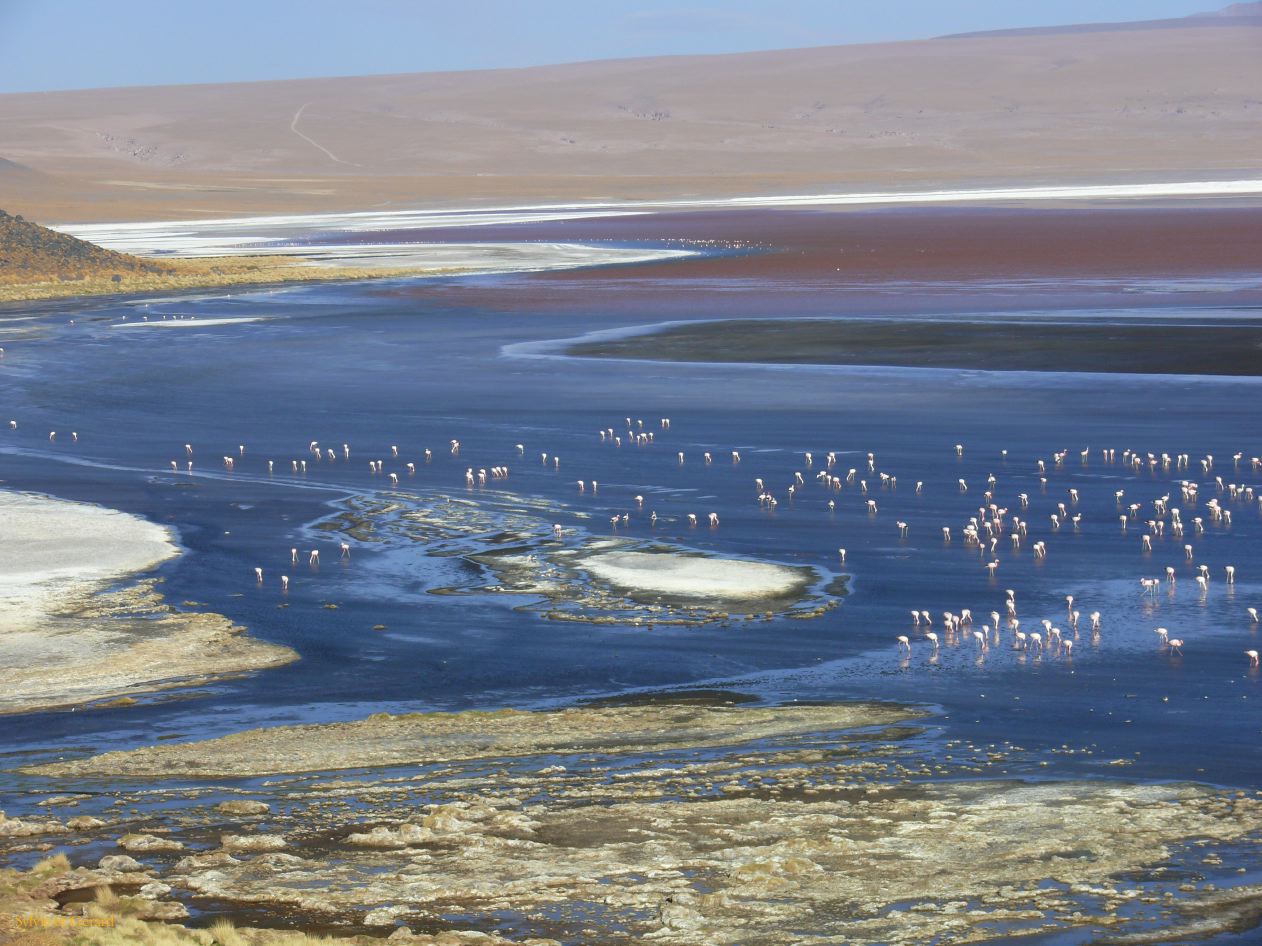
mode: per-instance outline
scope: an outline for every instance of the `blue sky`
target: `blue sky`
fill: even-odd
[[[971,30],[1179,16],[1227,3],[1223,0],[957,0],[468,0],[0,0],[0,93],[111,86],[238,81],[318,76],[508,67],[628,56],[722,52],[919,38]]]

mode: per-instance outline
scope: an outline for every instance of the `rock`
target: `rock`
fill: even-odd
[[[659,918],[663,925],[673,931],[697,929],[705,924],[705,919],[699,912],[681,903],[668,902],[662,904],[659,909]]]
[[[138,893],[140,898],[155,900],[165,896],[170,893],[171,887],[163,882],[153,881],[142,886]]]
[[[94,870],[83,868],[75,868],[70,871],[50,876],[32,890],[32,895],[38,898],[53,899],[70,890],[91,890],[106,883],[107,879]]]
[[[128,855],[106,855],[99,860],[98,865],[102,870],[114,872],[139,872],[145,869],[140,863]]]
[[[434,840],[435,834],[430,828],[406,822],[396,828],[377,826],[365,833],[353,833],[347,836],[347,843],[358,846],[385,849],[393,849],[425,843]]]
[[[405,926],[401,926],[387,937],[388,940],[397,940],[412,939],[416,938],[411,929]]]
[[[393,925],[399,918],[412,912],[410,907],[399,905],[375,909],[370,911],[364,916],[363,923],[369,926],[386,926]]]
[[[221,802],[215,806],[215,810],[224,814],[237,815],[256,815],[270,813],[270,805],[260,801],[244,799]]]
[[[180,859],[174,866],[174,870],[183,872],[193,870],[239,864],[240,860],[234,857],[227,851],[219,850],[191,855]]]
[[[152,851],[178,851],[184,849],[184,845],[180,842],[170,838],[164,838],[153,835],[130,833],[118,839],[117,845],[127,851],[135,851],[139,852]]]
[[[42,822],[29,820],[4,818],[0,811],[0,837],[27,837],[40,834],[63,832],[66,827],[57,821]]]
[[[454,804],[450,804],[435,807],[433,811],[422,819],[423,826],[437,833],[453,833],[463,831],[471,823],[460,818],[459,814],[464,813],[465,809],[461,806]]]
[[[93,797],[85,794],[74,794],[72,795],[59,795],[50,797],[36,803],[41,807],[62,805],[70,807],[77,806],[80,801]]]
[[[71,829],[77,831],[87,831],[94,830],[105,827],[107,823],[100,819],[90,816],[84,815],[72,818],[67,822],[67,826]]]
[[[250,862],[252,869],[266,867],[278,870],[288,871],[304,865],[310,865],[312,862],[291,854],[280,852],[266,852],[256,857]]]
[[[224,850],[239,851],[278,851],[283,849],[287,846],[287,842],[283,835],[269,834],[239,835],[226,834],[221,836],[221,846]]]
[[[178,901],[147,901],[138,901],[143,904],[137,916],[142,919],[150,920],[173,921],[189,918],[189,913],[186,907]]]

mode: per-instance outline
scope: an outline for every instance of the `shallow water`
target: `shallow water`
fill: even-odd
[[[933,751],[950,753],[951,740],[1015,748],[1006,775],[1199,781],[1254,790],[1262,780],[1258,742],[1262,679],[1242,654],[1260,639],[1244,608],[1262,606],[1262,506],[1218,494],[1214,479],[1259,486],[1258,380],[631,362],[539,356],[529,344],[663,321],[658,313],[608,305],[582,281],[564,309],[518,315],[502,301],[537,284],[525,275],[425,283],[405,294],[367,283],[143,302],[87,302],[10,312],[41,315],[39,335],[9,342],[0,370],[0,404],[19,430],[0,430],[0,473],[6,486],[106,504],[176,527],[188,554],[161,569],[170,601],[195,601],[301,653],[300,662],[252,677],[155,697],[136,707],[14,716],[0,722],[0,752],[10,764],[213,735],[251,726],[358,718],[376,710],[530,707],[671,687],[730,689],[772,701],[876,698],[938,707],[928,724]],[[511,509],[520,496],[547,509],[540,521],[605,536],[615,512],[632,516],[620,535],[834,571],[844,546],[850,595],[824,617],[685,627],[596,626],[545,620],[504,595],[435,596],[461,566],[401,543],[356,544],[350,562],[338,562],[335,541],[310,529],[346,498],[389,488],[367,465],[380,457],[396,472],[411,459],[419,468],[398,487],[421,503],[436,495],[465,495],[464,470],[507,463],[512,475],[466,494]],[[945,646],[935,661],[907,612],[971,609],[980,627],[1012,588],[1027,632],[1046,616],[1067,631],[1065,595],[1083,615],[1072,658],[996,647]],[[997,476],[996,502],[1018,511],[1017,494],[1029,493],[1030,538],[1016,553],[1003,536],[993,577],[959,533],[980,504],[988,473]],[[1141,520],[1121,533],[1114,492],[1123,489],[1128,504],[1170,494],[1188,526],[1187,539],[1159,538],[1151,555],[1140,552]],[[899,485],[830,493],[812,479],[829,451],[864,477],[868,451]],[[1121,462],[1122,450],[1192,454],[1192,469],[1135,473]],[[116,332],[112,322],[177,315],[233,322],[156,332]],[[18,815],[47,783],[0,773],[6,810]],[[627,416],[657,435],[648,448],[600,442],[599,429],[625,430]],[[1167,311],[1182,323],[1211,325],[1233,313],[1210,304]],[[1048,516],[1077,487],[1082,523],[1052,531]],[[290,474],[312,439],[337,450],[339,459]],[[1177,568],[1178,585],[1143,598],[1137,581],[1169,566]],[[319,569],[289,566],[289,548],[324,548]],[[1182,658],[1162,650],[1152,629],[1161,624],[1186,641]],[[1093,319],[1128,318],[1121,296],[1093,305]],[[1204,504],[1215,496],[1234,516],[1230,529],[1211,524]],[[170,473],[186,442],[195,445],[196,473]],[[1181,478],[1201,483],[1196,510],[1178,499]],[[756,503],[755,476],[780,498],[774,511]],[[912,635],[912,658],[900,661],[894,638]],[[47,441],[48,430],[79,432],[79,443]],[[599,495],[576,493],[578,478],[600,481]],[[1204,596],[1193,578],[1200,562],[1211,566]],[[1086,615],[1102,612],[1102,635],[1093,641]],[[792,501],[785,491],[798,470],[807,481]],[[246,446],[233,474],[218,461]],[[281,597],[276,575],[295,575],[288,597]],[[923,298],[909,291],[907,314],[922,313]],[[1049,557],[1036,561],[1029,545],[1044,538]],[[1192,516],[1205,516],[1207,534],[1192,535]],[[1224,565],[1237,566],[1237,584],[1224,585]],[[1102,462],[1100,448],[1115,447],[1117,463]],[[1055,450],[1069,450],[1062,469],[1050,462]],[[1196,461],[1216,457],[1208,477]],[[1045,486],[1035,467],[1048,460]]]

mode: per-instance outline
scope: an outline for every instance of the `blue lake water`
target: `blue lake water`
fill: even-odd
[[[8,316],[40,314],[40,334],[8,342],[0,373],[0,410],[20,428],[0,431],[2,485],[117,507],[175,527],[188,553],[162,568],[169,601],[191,600],[243,624],[258,638],[292,646],[302,658],[287,667],[160,698],[136,707],[33,714],[0,720],[0,754],[21,762],[289,722],[354,719],[379,710],[535,707],[661,688],[723,687],[772,701],[872,698],[933,706],[929,727],[939,751],[953,739],[1016,748],[1008,772],[1026,776],[1198,781],[1253,790],[1262,782],[1262,680],[1243,655],[1262,635],[1244,609],[1262,606],[1262,506],[1219,494],[1214,481],[1262,486],[1248,459],[1262,452],[1261,385],[1254,379],[674,364],[539,357],[516,346],[662,321],[677,314],[603,307],[599,294],[554,312],[515,313],[502,299],[534,285],[527,275],[434,283],[435,294],[383,292],[380,282],[141,302],[110,300],[12,310]],[[513,509],[519,497],[547,502],[549,521],[606,536],[613,513],[633,515],[621,535],[656,538],[709,552],[836,570],[844,546],[851,591],[840,607],[815,620],[776,619],[723,626],[638,628],[547,621],[510,596],[434,596],[460,566],[403,544],[356,544],[350,562],[338,562],[336,540],[309,531],[342,500],[389,487],[367,464],[380,457],[390,473],[415,460],[419,470],[399,485],[421,503],[438,494],[470,497],[493,510]],[[1025,631],[1045,617],[1066,629],[1066,594],[1083,616],[1072,659],[999,647],[945,646],[935,662],[907,612],[971,609],[979,624],[1004,606],[1005,589],[1014,589]],[[994,473],[996,502],[1018,512],[1018,493],[1030,494],[1029,539],[1017,552],[1002,537],[994,576],[960,535]],[[1188,538],[1157,537],[1152,554],[1141,552],[1142,520],[1120,530],[1115,491],[1140,504],[1169,493],[1188,524]],[[899,485],[830,493],[812,479],[829,451],[864,477],[868,453]],[[1191,470],[1132,470],[1120,461],[1123,450],[1192,455]],[[114,322],[173,317],[260,319],[202,328],[114,328]],[[1198,322],[1234,317],[1225,306],[1151,308],[1144,316]],[[600,442],[599,429],[625,430],[628,416],[657,435],[649,448]],[[464,471],[501,464],[511,467],[509,479],[466,491]],[[1081,524],[1053,530],[1048,516],[1078,488]],[[0,774],[13,814],[39,781]],[[290,473],[313,439],[340,457]],[[1178,584],[1143,597],[1138,578],[1161,575],[1175,566]],[[319,569],[289,566],[290,547],[324,549]],[[1162,648],[1152,628],[1161,625],[1186,642],[1181,658]],[[774,511],[757,503],[754,479],[761,476],[781,499]],[[1205,506],[1214,497],[1234,514],[1230,528],[1211,523]],[[188,442],[195,446],[195,474],[170,472]],[[1117,302],[1092,308],[1096,320],[1136,316]],[[1178,500],[1182,478],[1201,484],[1197,508]],[[808,481],[791,502],[784,493],[796,470]],[[896,635],[912,636],[911,660],[899,660]],[[577,495],[578,478],[601,482],[599,495]],[[1102,634],[1093,642],[1086,614],[1102,612]],[[1212,578],[1203,595],[1193,579],[1203,562]],[[1004,301],[1005,318],[1041,312]],[[285,571],[295,576],[284,599],[274,577]],[[246,447],[232,474],[219,460]],[[1206,534],[1192,535],[1192,516],[1205,517]],[[1049,547],[1041,562],[1029,548],[1039,538]],[[1226,564],[1238,568],[1234,587],[1222,580]],[[484,306],[478,290],[491,288],[498,302]],[[1216,459],[1208,476],[1197,463],[1207,453]]]

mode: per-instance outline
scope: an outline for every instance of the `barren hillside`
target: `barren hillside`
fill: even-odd
[[[960,38],[714,56],[619,60],[522,69],[0,96],[3,157],[43,173],[17,187],[0,171],[0,197],[9,207],[58,221],[348,209],[410,204],[728,195],[872,186],[1214,177],[1258,171],[1262,158],[1262,28],[1248,10],[1245,15],[1170,21],[1170,25]]]

